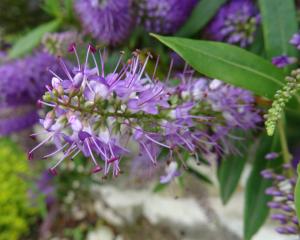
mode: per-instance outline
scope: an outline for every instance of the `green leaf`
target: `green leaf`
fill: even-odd
[[[265,189],[271,185],[271,181],[262,178],[261,171],[265,169],[272,169],[278,167],[282,162],[281,157],[275,160],[269,161],[265,159],[265,155],[270,152],[280,152],[279,148],[280,148],[279,140],[277,135],[272,138],[265,135],[263,135],[257,145],[257,151],[254,157],[253,168],[247,181],[246,188],[245,196],[244,217],[244,240],[250,240],[254,234],[258,231],[265,221],[269,213],[269,209],[267,206],[267,202],[273,198],[265,194]]]
[[[158,183],[154,186],[153,191],[155,193],[157,193],[162,191],[169,185],[167,184]]]
[[[49,14],[55,17],[57,17],[61,16],[61,1],[59,0],[44,0],[44,2],[42,6],[42,9]]]
[[[284,72],[274,66],[266,60],[250,52],[235,46],[219,42],[215,42],[195,40],[173,37],[165,37],[153,34],[152,35],[179,54],[184,60],[196,70],[209,77],[219,79],[236,86],[244,88],[254,92],[255,94],[269,98],[273,98],[276,91],[283,86],[282,82],[285,76]]]
[[[175,34],[178,36],[191,36],[195,34],[201,30],[210,20],[215,14],[218,10],[220,6],[226,2],[226,0],[201,0],[198,4],[194,9],[190,17],[186,22],[182,28]]]
[[[299,176],[300,172],[300,164],[298,164],[297,171],[298,178],[297,180],[297,184],[296,184],[294,196],[295,196],[295,204],[297,216],[298,219],[300,219],[300,180]]]
[[[60,23],[60,21],[59,20],[55,20],[41,25],[36,28],[17,41],[12,48],[9,53],[9,57],[12,58],[16,58],[21,56],[29,52],[35,47],[39,44],[42,37],[45,33],[54,31],[55,30],[59,27]]]
[[[244,157],[238,156],[228,156],[227,158],[223,159],[222,160],[217,173],[220,186],[220,193],[222,201],[224,205],[227,204],[238,185],[239,180],[244,169],[247,158],[245,155]]]
[[[262,22],[265,48],[268,58],[271,59],[272,57],[282,55],[297,56],[297,51],[294,47],[289,44],[289,40],[291,39],[292,35],[298,31],[298,28],[296,14],[296,9],[295,5],[294,0],[259,0],[259,5],[262,18]]]
[[[208,184],[213,184],[213,183],[209,177],[208,177],[204,174],[190,166],[188,166],[187,171],[189,173],[197,178],[202,181]]]

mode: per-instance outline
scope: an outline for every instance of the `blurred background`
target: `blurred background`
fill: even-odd
[[[173,69],[180,71],[185,65],[182,59],[150,36],[150,32],[166,35],[172,35],[225,42],[245,48],[259,54],[263,50],[260,41],[262,35],[259,20],[259,12],[256,6],[256,1],[240,1],[249,4],[241,9],[235,6],[228,6],[233,1],[205,1],[209,9],[200,5],[202,0],[46,0],[0,0],[0,192],[0,240],[66,239],[111,240],[216,240],[242,240],[243,226],[244,191],[251,164],[247,165],[231,201],[225,207],[220,199],[218,182],[216,174],[217,162],[212,155],[211,164],[196,165],[191,161],[191,170],[169,184],[159,184],[159,177],[165,172],[164,165],[158,165],[155,169],[128,163],[123,167],[125,171],[117,178],[103,178],[99,175],[91,175],[86,162],[82,156],[73,162],[69,162],[62,166],[58,175],[54,177],[47,171],[49,161],[40,157],[53,148],[51,143],[40,148],[32,161],[28,161],[27,152],[43,140],[40,136],[30,137],[31,133],[40,133],[39,116],[45,116],[45,109],[40,108],[37,103],[45,91],[45,87],[51,80],[50,68],[55,72],[62,71],[57,62],[57,57],[62,57],[73,63],[75,57],[68,52],[69,45],[74,43],[78,46],[80,57],[85,55],[87,45],[91,43],[98,48],[105,49],[106,71],[113,70],[122,50],[127,59],[137,48],[146,56],[147,51],[160,59],[160,66],[157,71],[157,75],[167,75],[172,58]],[[274,222],[268,222],[253,239],[258,240],[270,239],[274,240],[289,239],[274,233]],[[232,15],[245,17],[237,22],[230,20]],[[153,70],[156,61],[150,61],[149,68]]]

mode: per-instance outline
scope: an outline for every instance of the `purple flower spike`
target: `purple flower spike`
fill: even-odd
[[[294,235],[300,235],[300,228],[298,219],[295,208],[296,210],[294,199],[295,184],[294,182],[296,178],[295,176],[290,177],[291,172],[296,174],[296,171],[291,171],[291,163],[287,168],[285,163],[283,166],[283,170],[282,175],[277,174],[273,172],[273,186],[267,189],[265,193],[269,195],[273,196],[273,200],[267,204],[269,208],[273,209],[276,213],[271,216],[272,219],[278,221],[283,226],[276,228],[276,231],[281,234]]]
[[[254,38],[260,21],[260,17],[257,9],[254,4],[252,0],[231,0],[221,8],[216,15],[212,20],[205,30],[205,34],[212,40],[221,41],[245,47],[254,42]]]
[[[123,42],[129,35],[133,27],[134,22],[131,7],[131,0],[108,0],[104,1],[84,0],[75,0],[75,10],[78,15],[80,19],[81,23],[85,29],[97,39],[107,44],[115,45]]]
[[[281,55],[283,56],[279,56],[272,58],[272,64],[273,64],[279,68],[283,68],[287,66],[288,65],[293,64],[297,62],[297,58],[293,57],[289,57],[285,55]]]
[[[164,1],[158,0],[140,0],[137,4],[138,19],[137,22],[139,24],[143,24],[147,31],[157,33],[164,34],[168,34],[176,32],[182,25],[186,21],[198,0],[162,0]]]

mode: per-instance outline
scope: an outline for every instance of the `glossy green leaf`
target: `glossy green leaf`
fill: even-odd
[[[12,58],[16,58],[21,56],[29,52],[35,47],[39,44],[42,37],[45,33],[50,32],[55,30],[59,27],[60,23],[60,21],[59,20],[55,20],[41,25],[31,31],[23,37],[18,40],[13,46],[9,53],[9,57]]]
[[[269,98],[272,98],[277,90],[283,86],[284,72],[274,66],[266,60],[250,52],[235,46],[219,42],[201,41],[175,37],[166,37],[153,34],[152,35],[179,54],[184,60],[196,70],[209,77],[219,79],[236,86],[244,88],[254,92],[255,94]]]
[[[185,37],[194,35],[198,32],[208,23],[218,10],[220,6],[226,2],[226,0],[200,0],[198,4],[194,9],[190,17],[186,22],[182,28],[175,34],[178,36],[185,36]]]
[[[222,201],[224,205],[230,200],[230,198],[236,189],[238,185],[239,180],[244,169],[247,158],[246,156],[241,156],[243,157],[236,155],[238,156],[230,156],[222,160],[217,173],[220,186],[220,194]]]
[[[262,178],[261,171],[265,169],[270,169],[278,167],[282,162],[281,158],[275,159],[277,160],[268,161],[265,159],[265,155],[270,152],[280,152],[280,146],[278,136],[271,138],[265,135],[260,139],[257,145],[257,150],[256,155],[252,156],[254,157],[253,168],[247,181],[246,188],[245,196],[244,217],[244,240],[250,240],[254,234],[258,231],[265,221],[269,213],[269,209],[267,206],[267,202],[273,198],[265,194],[265,189],[271,185],[271,181]]]
[[[289,44],[289,40],[291,39],[292,35],[298,31],[298,27],[297,23],[295,1],[293,0],[259,0],[259,4],[262,20],[263,31],[264,37],[264,43],[266,52],[269,59],[275,56],[284,55],[293,56],[297,56],[297,51],[294,47]]]

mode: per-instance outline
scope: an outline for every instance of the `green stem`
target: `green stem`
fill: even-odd
[[[285,163],[290,163],[291,161],[292,156],[289,151],[288,146],[288,144],[285,131],[285,125],[284,116],[279,120],[278,125],[279,134],[281,146],[283,157]]]

